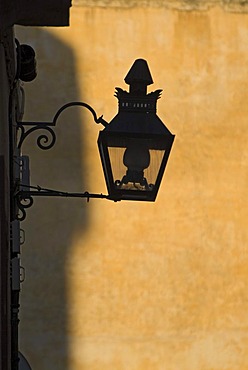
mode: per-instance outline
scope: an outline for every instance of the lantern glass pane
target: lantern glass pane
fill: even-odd
[[[149,179],[149,183],[154,184],[156,183],[157,178],[162,162],[165,152],[165,150],[157,150],[153,149],[149,151],[150,153],[150,165],[145,172],[145,176]]]
[[[115,189],[126,190],[152,191],[155,185],[165,152],[165,150],[149,149],[143,147],[139,148],[129,146],[128,148],[118,147],[109,147],[108,149]]]
[[[117,180],[121,180],[124,175],[126,172],[126,168],[123,162],[123,158],[124,154],[126,148],[113,147],[109,147],[108,149],[111,166],[113,176],[114,184]]]

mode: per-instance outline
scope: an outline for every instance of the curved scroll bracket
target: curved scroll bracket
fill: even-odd
[[[33,198],[30,196],[31,195],[22,197],[22,195],[18,193],[15,198],[16,200],[16,205],[18,209],[18,211],[16,217],[17,220],[21,221],[25,220],[26,216],[26,209],[31,207],[34,203]]]
[[[21,149],[23,143],[28,136],[32,133],[40,129],[42,132],[38,137],[36,141],[39,148],[43,150],[47,150],[53,147],[56,141],[56,136],[53,128],[55,127],[58,119],[61,113],[66,109],[73,106],[78,106],[83,107],[87,109],[92,113],[95,123],[101,124],[105,127],[109,124],[103,118],[103,116],[97,117],[95,110],[91,106],[86,103],[82,102],[71,102],[62,106],[56,113],[53,118],[52,122],[24,122],[26,121],[17,122],[17,128],[20,129],[20,136],[18,144],[18,148]]]

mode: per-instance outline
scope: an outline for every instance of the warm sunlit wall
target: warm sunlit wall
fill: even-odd
[[[140,57],[147,59],[155,83],[150,89],[162,88],[164,92],[158,103],[158,114],[176,137],[162,185],[156,202],[152,204],[131,202],[113,203],[104,200],[78,201],[68,199],[36,201],[23,225],[26,231],[26,242],[23,248],[22,260],[27,272],[22,294],[20,347],[35,370],[204,370],[248,370],[248,364],[248,272],[247,191],[248,169],[247,141],[248,95],[248,15],[239,8],[232,12],[217,4],[204,10],[185,10],[181,7],[152,6],[166,2],[150,2],[151,6],[105,6],[100,7],[81,5],[84,1],[77,1],[71,11],[71,27],[62,29],[16,29],[20,42],[33,44],[37,54],[39,76],[32,84],[26,84],[26,119],[49,120],[61,105],[72,100],[83,100],[91,105],[109,121],[117,112],[117,101],[113,96],[115,86],[127,88],[123,80],[134,60]],[[30,138],[25,148],[26,153],[32,151],[32,184],[72,191],[106,192],[96,143],[99,127],[94,124],[90,113],[81,109],[70,109],[59,122],[56,148],[48,153],[33,149],[35,140]]]

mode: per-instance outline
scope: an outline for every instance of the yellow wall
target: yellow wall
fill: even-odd
[[[67,28],[32,29],[17,27],[16,32],[20,42],[31,44],[37,52],[38,76],[34,82],[26,85],[26,120],[49,120],[60,106],[68,101],[79,100],[90,103],[108,122],[117,112],[117,101],[113,96],[115,86],[127,88],[123,80],[135,59],[141,57],[147,60],[154,80],[151,90],[161,88],[165,91],[158,103],[158,114],[176,137],[161,188],[155,203],[122,202],[118,204],[103,200],[86,201],[63,199],[36,200],[22,226],[26,231],[26,241],[23,247],[22,262],[26,269],[26,279],[22,291],[20,348],[35,370],[248,370],[248,267],[247,196],[248,162],[247,148],[248,86],[248,13],[226,11],[220,5],[204,10],[185,10],[165,7],[80,6],[80,1],[71,9],[71,26]],[[79,108],[72,108],[61,117],[58,126],[56,147],[47,153],[34,148],[36,139],[29,138],[24,152],[32,152],[32,183],[51,188],[72,191],[106,192],[96,141],[100,127],[94,124],[90,113]]]

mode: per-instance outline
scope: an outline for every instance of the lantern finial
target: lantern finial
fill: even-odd
[[[153,82],[152,77],[147,63],[146,60],[142,59],[137,59],[133,64],[127,75],[124,80],[129,86],[130,84],[130,93],[133,95],[146,95],[147,91],[147,86],[154,83]]]

